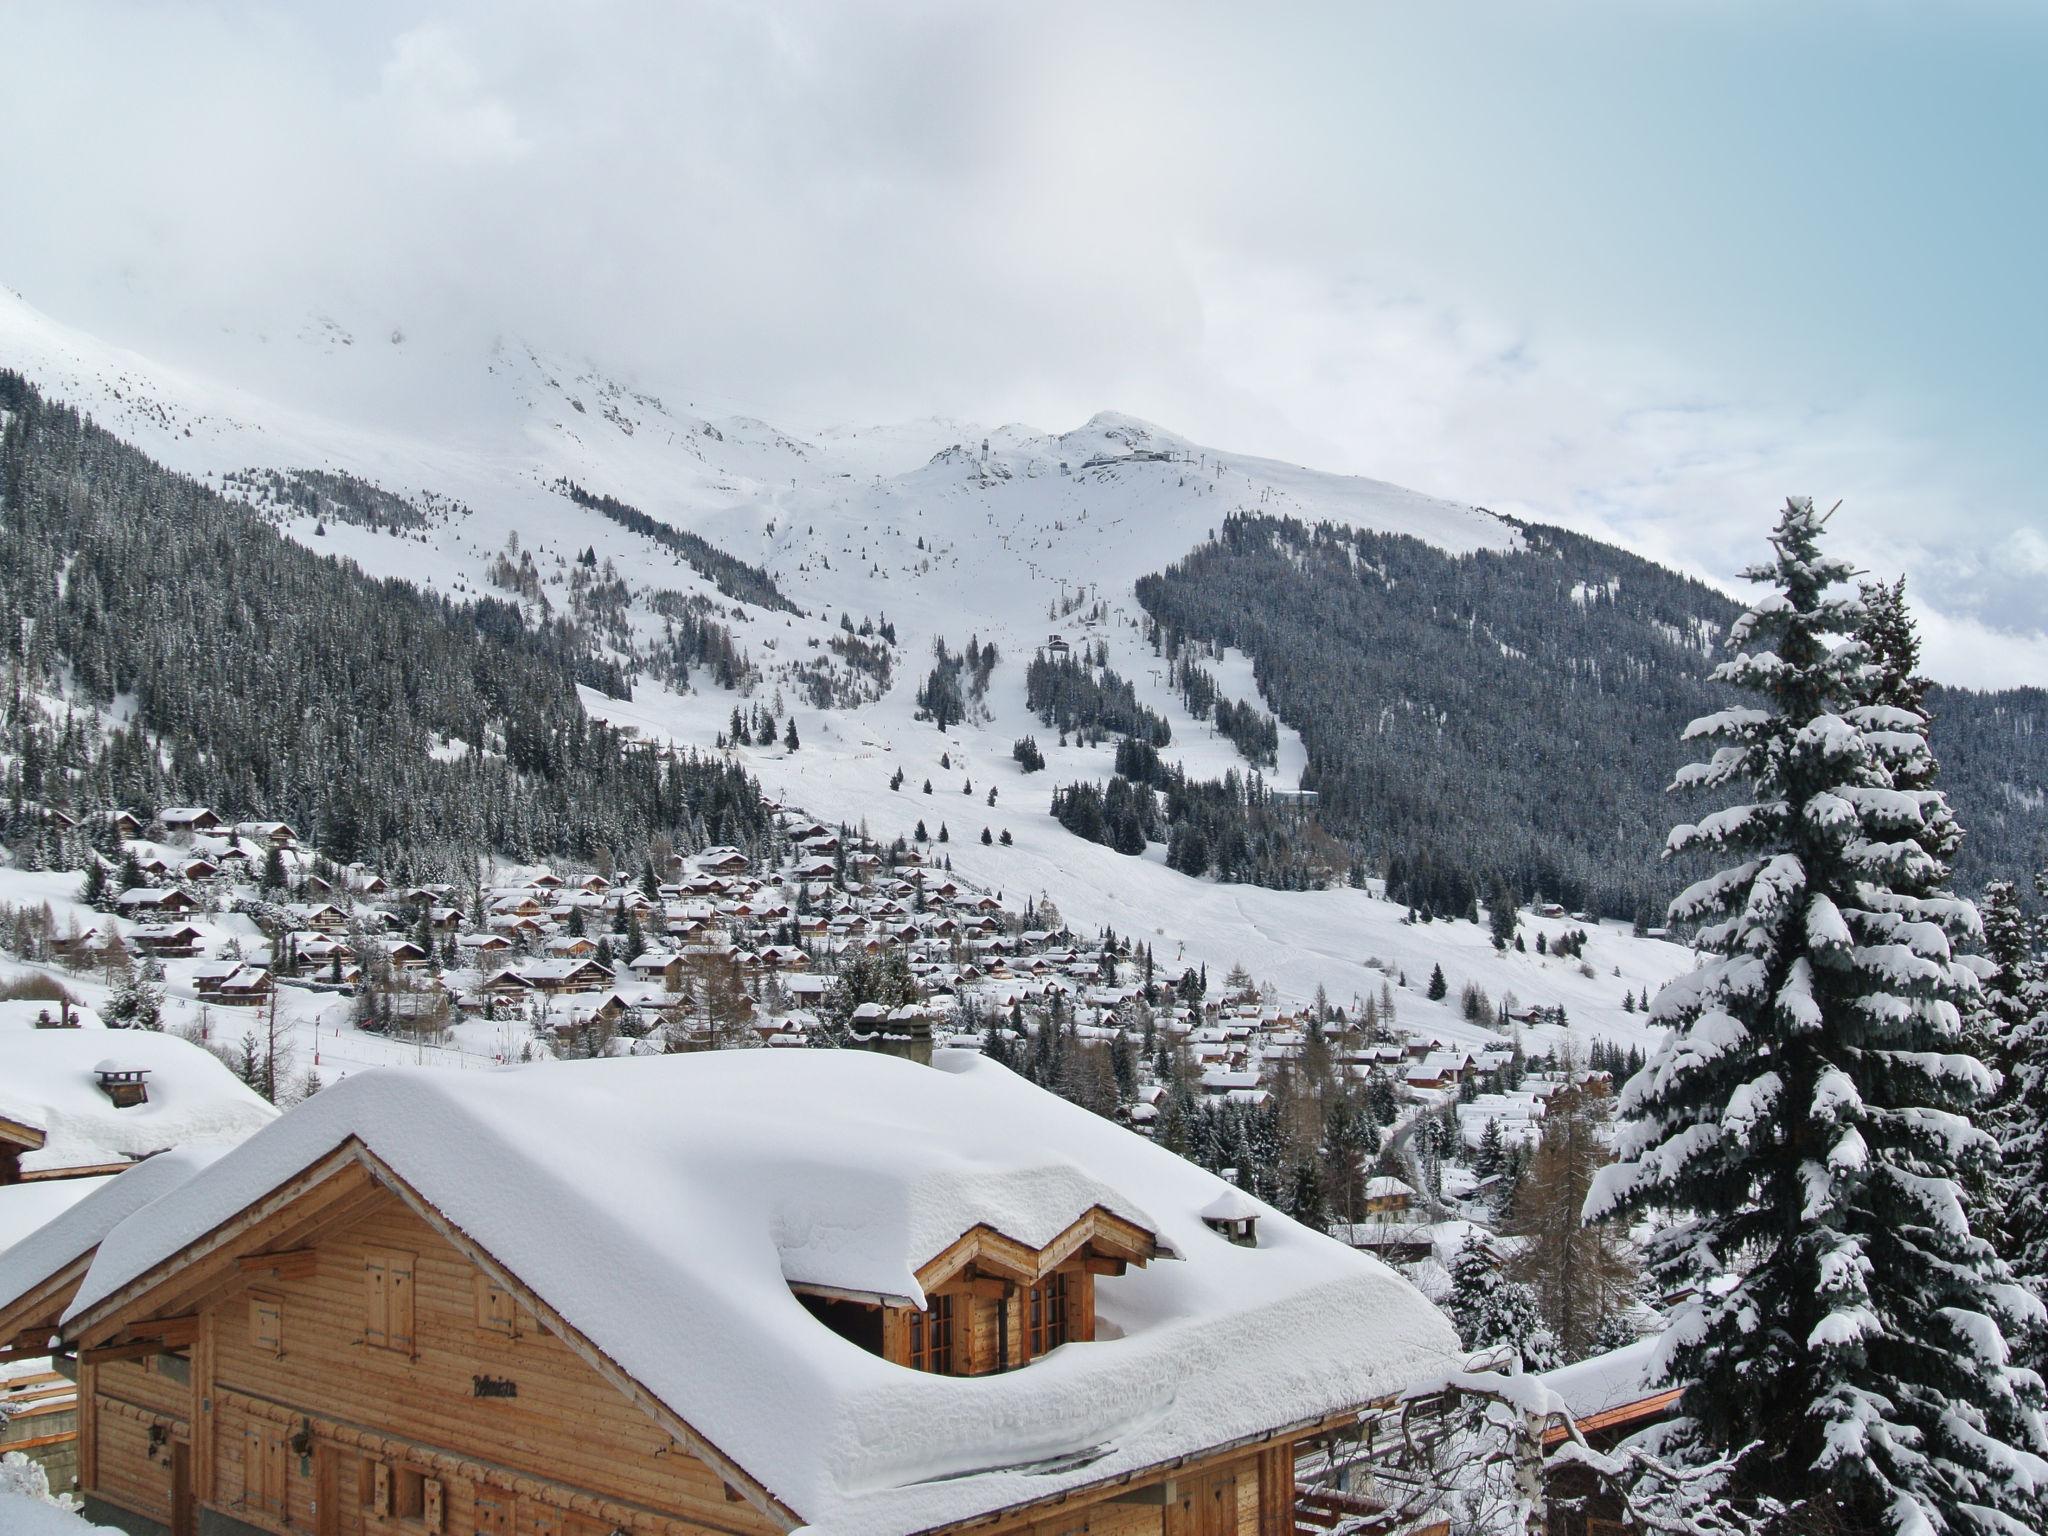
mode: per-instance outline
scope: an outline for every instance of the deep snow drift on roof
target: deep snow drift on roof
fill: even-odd
[[[0,1115],[43,1132],[45,1145],[20,1156],[24,1173],[117,1165],[177,1146],[229,1143],[241,1140],[274,1119],[278,1112],[237,1078],[211,1052],[176,1036],[146,1031],[36,1029],[0,1035]],[[115,1042],[119,1067],[146,1071],[147,1102],[118,1108],[100,1085],[96,1073],[109,1058],[109,1041]]]
[[[82,1198],[0,1252],[0,1309],[92,1251],[114,1227],[144,1206],[179,1187],[223,1153],[224,1144],[176,1149],[150,1158],[113,1177],[54,1181],[51,1187],[90,1186]],[[25,1184],[23,1190],[44,1187]]]
[[[1235,1247],[1200,1221],[1226,1186],[1199,1168],[964,1051],[940,1052],[940,1070],[850,1051],[726,1053],[511,1068],[473,1075],[393,1068],[354,1076],[314,1097],[173,1195],[140,1212],[106,1239],[72,1311],[76,1317],[348,1139],[357,1136],[441,1215],[802,1518],[856,1536],[954,1521],[1341,1410],[1457,1363],[1450,1326],[1410,1285],[1377,1263],[1262,1207],[1257,1249]],[[788,1291],[789,1279],[915,1296],[914,1269],[980,1221],[1028,1243],[1042,1242],[1097,1204],[1153,1230],[1176,1255],[1098,1286],[1102,1342],[1069,1346],[1008,1375],[957,1379],[907,1370],[869,1353],[820,1325]]]

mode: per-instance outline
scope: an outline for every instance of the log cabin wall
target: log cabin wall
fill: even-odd
[[[1091,1501],[1081,1498],[1051,1514],[1039,1513],[1028,1527],[1029,1536],[1294,1536],[1293,1443],[1286,1442],[1190,1464],[1163,1478]],[[1006,1523],[997,1528],[1004,1531],[1028,1529]]]
[[[650,1536],[773,1532],[779,1528],[727,1490],[717,1473],[682,1449],[569,1347],[492,1289],[480,1271],[390,1195],[314,1242],[313,1273],[295,1278],[264,1276],[232,1287],[204,1308],[189,1381],[176,1382],[132,1361],[85,1367],[81,1387],[97,1430],[86,1484],[103,1518],[142,1533],[171,1535],[170,1467],[166,1452],[146,1454],[150,1421],[168,1421],[173,1439],[188,1439],[198,1423],[193,1476],[197,1536],[266,1532],[292,1536],[607,1536],[615,1529]],[[401,1291],[410,1310],[410,1338],[394,1333],[376,1298],[386,1288]]]

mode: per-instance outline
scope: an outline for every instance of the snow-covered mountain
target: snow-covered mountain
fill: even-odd
[[[1070,836],[1048,813],[1054,785],[1109,776],[1109,747],[1062,746],[1025,708],[1024,663],[1053,634],[1095,648],[1174,729],[1167,756],[1203,778],[1243,765],[1233,746],[1183,708],[1146,639],[1132,584],[1187,552],[1239,508],[1412,535],[1453,552],[1517,547],[1517,531],[1489,513],[1377,482],[1221,452],[1112,411],[1062,433],[937,419],[799,433],[639,389],[507,339],[469,354],[394,332],[363,336],[329,319],[270,337],[295,385],[289,402],[153,361],[68,328],[0,289],[0,361],[166,464],[220,485],[242,470],[340,471],[441,510],[417,526],[384,530],[272,508],[291,537],[364,567],[460,597],[492,592],[491,567],[516,538],[556,611],[584,550],[614,567],[636,597],[627,623],[651,638],[663,625],[646,600],[661,591],[709,598],[759,672],[749,700],[697,673],[687,694],[643,680],[627,701],[584,690],[586,708],[652,738],[708,748],[742,702],[797,719],[803,746],[735,749],[772,796],[890,837],[924,821],[962,872],[1017,896],[1049,897],[1076,928],[1108,927],[1152,942],[1163,964],[1245,965],[1295,998],[1324,987],[1340,1003],[1407,973],[1432,1031],[1451,1041],[1484,1034],[1419,994],[1433,964],[1499,998],[1564,1005],[1574,1019],[1620,1039],[1639,1034],[1621,1002],[1690,963],[1686,952],[1606,926],[1586,964],[1494,951],[1472,924],[1405,925],[1403,911],[1360,890],[1284,892],[1191,879],[1166,868],[1161,848],[1133,858]],[[562,481],[621,501],[767,571],[800,613],[734,604],[663,546],[563,494]],[[890,622],[898,641],[888,692],[848,708],[814,707],[797,674],[831,660],[842,617]],[[970,720],[944,734],[918,718],[914,696],[939,641],[958,650],[972,635],[1003,657]],[[1257,697],[1249,659],[1232,654],[1211,669],[1226,697]],[[1047,771],[1026,777],[1011,757],[1012,741],[1029,732],[1046,751]],[[1298,738],[1284,729],[1274,783],[1293,784],[1305,758]],[[1014,842],[982,846],[983,827]]]

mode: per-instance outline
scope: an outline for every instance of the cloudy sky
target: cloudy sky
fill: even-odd
[[[0,2],[0,90],[15,128],[0,196],[0,279],[58,318],[199,367],[260,374],[254,337],[316,310],[461,346],[507,332],[590,357],[667,392],[802,428],[930,414],[1064,428],[1105,407],[1149,417],[1208,444],[1366,474],[1605,535],[1721,580],[1756,553],[1773,508],[1789,491],[1845,502],[1834,526],[1874,573],[1906,572],[1920,602],[1933,671],[1958,681],[2048,683],[2048,302],[2041,293],[2048,155],[2038,84],[2048,70],[2048,8],[2018,3],[1642,3],[1308,5],[875,3],[206,5]]]

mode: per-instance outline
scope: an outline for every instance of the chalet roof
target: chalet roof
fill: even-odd
[[[10,1245],[0,1230],[0,1308],[92,1251],[111,1229],[133,1212],[181,1184],[221,1155],[224,1144],[175,1149],[148,1159],[113,1177],[60,1180],[9,1187],[9,1199],[18,1191],[59,1191],[77,1196],[62,1209],[49,1212],[45,1222]]]
[[[101,1246],[72,1311],[78,1317],[356,1137],[453,1232],[480,1247],[575,1330],[807,1522],[843,1536],[882,1536],[962,1520],[1335,1412],[1456,1365],[1459,1346],[1444,1318],[1392,1270],[1261,1207],[1258,1248],[1237,1248],[1199,1220],[1225,1187],[1215,1176],[965,1051],[940,1051],[937,1069],[862,1052],[785,1050],[539,1064],[471,1074],[399,1067],[354,1074],[313,1097],[185,1186],[122,1223]],[[815,1320],[788,1289],[793,1281],[921,1299],[913,1270],[979,1224],[1040,1248],[1098,1206],[1148,1229],[1182,1259],[1099,1280],[1099,1310],[1114,1345],[1073,1345],[1024,1370],[969,1380],[911,1372],[858,1348]]]
[[[11,1248],[23,1242],[97,1190],[109,1184],[115,1175],[86,1175],[0,1185],[0,1272],[6,1271],[5,1257]],[[5,1323],[0,1321],[0,1331],[5,1331]]]
[[[21,1166],[25,1175],[118,1165],[180,1145],[235,1143],[270,1122],[277,1113],[207,1050],[171,1034],[129,1030],[118,1037],[123,1068],[150,1073],[148,1102],[118,1109],[100,1087],[95,1074],[115,1037],[103,1029],[9,1031],[0,1036],[0,1117],[41,1130],[46,1140],[42,1148],[22,1153]]]
[[[1662,1378],[1662,1335],[1652,1335],[1603,1354],[1540,1374],[1542,1384],[1559,1395],[1572,1415],[1582,1422],[1617,1409],[1647,1403],[1660,1396],[1669,1386]]]

